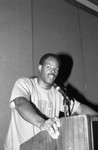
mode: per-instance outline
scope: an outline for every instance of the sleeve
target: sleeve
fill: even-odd
[[[71,114],[75,113],[78,108],[80,104],[80,102],[78,102],[78,101],[74,99],[74,100],[75,101],[71,100],[70,111],[71,109]]]
[[[61,99],[60,104],[60,111],[63,112],[64,112],[64,104],[63,103],[64,99],[62,95],[61,94],[60,101]]]
[[[78,108],[80,104],[79,102],[74,99],[75,100],[71,100],[71,102],[69,106],[70,106],[70,112],[71,114],[75,113]],[[62,99],[61,107],[61,111],[64,112],[64,106],[66,110],[66,115],[69,116],[69,109],[68,105],[63,105],[63,101]]]
[[[28,100],[30,100],[30,90],[31,86],[30,81],[28,78],[22,78],[20,79],[19,79],[16,81],[12,90],[10,101],[11,103],[15,98],[20,97],[24,97]]]

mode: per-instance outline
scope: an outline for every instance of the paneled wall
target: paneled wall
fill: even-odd
[[[98,35],[98,18],[95,16],[70,4],[63,0],[48,0],[50,1],[42,0],[16,0],[18,1],[12,0],[1,0],[0,3],[0,71],[1,69],[0,78],[0,84],[1,88],[0,93],[0,132],[0,149],[3,149],[3,144],[7,131],[10,119],[10,110],[8,106],[8,103],[13,85],[17,78],[24,76],[29,76],[37,74],[37,68],[38,62],[41,56],[46,52],[63,53],[71,58],[73,64],[71,69],[71,73],[67,81],[67,84],[76,91],[78,92],[90,102],[95,103],[93,104],[98,104],[98,69],[98,41],[97,43]],[[66,72],[70,66],[70,63],[67,63],[64,68]],[[62,74],[61,78],[66,76],[66,74]]]
[[[83,98],[85,98],[90,102],[96,104],[98,104],[98,67],[98,41],[97,43],[98,35],[98,17],[95,16],[83,10],[78,8],[74,5],[72,5],[66,1],[62,0],[52,0],[48,1],[44,0],[33,0],[33,4],[32,6],[33,12],[32,16],[33,20],[33,53],[34,59],[33,57],[34,65],[34,72],[37,73],[37,69],[38,61],[41,56],[42,55],[47,52],[63,53],[66,54],[66,53],[71,56],[73,61],[73,65],[70,76],[69,77],[67,81],[72,88],[79,94],[81,95],[81,102]],[[65,66],[65,70],[69,67],[69,63]]]
[[[10,109],[8,105],[9,99],[10,99],[10,95],[14,82],[19,78],[23,76],[30,76],[32,73],[32,30],[31,5],[31,1],[29,0],[0,0],[0,150],[3,150],[3,145],[8,128],[10,119]]]

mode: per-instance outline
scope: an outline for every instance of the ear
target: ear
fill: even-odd
[[[40,72],[42,67],[42,65],[39,65],[38,68],[39,73]]]

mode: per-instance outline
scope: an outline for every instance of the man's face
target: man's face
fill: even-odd
[[[53,57],[48,57],[45,61],[43,66],[41,65],[39,65],[39,74],[40,78],[44,83],[52,85],[50,84],[54,84],[53,83],[56,78],[58,74],[59,68],[59,64],[57,60]]]

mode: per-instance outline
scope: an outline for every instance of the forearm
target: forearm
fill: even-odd
[[[34,125],[39,128],[41,129],[39,130],[45,130],[50,134],[52,138],[58,138],[59,134],[58,127],[60,127],[60,121],[59,119],[55,117],[50,119],[46,117],[46,119],[45,119],[40,115],[39,114],[34,107],[28,100],[23,97],[18,97],[20,98],[17,98],[13,100],[15,103],[15,108],[21,116],[24,119],[30,123]]]
[[[93,116],[94,115],[98,116],[98,112],[95,111],[95,110],[88,106],[83,104],[80,104],[79,108],[77,109],[77,113],[80,114],[84,114]]]
[[[30,123],[38,127],[40,127],[40,123],[45,122],[45,119],[38,114],[32,105],[27,99],[23,97],[19,97],[19,98],[14,99],[15,104],[15,108],[21,116],[21,117]]]

